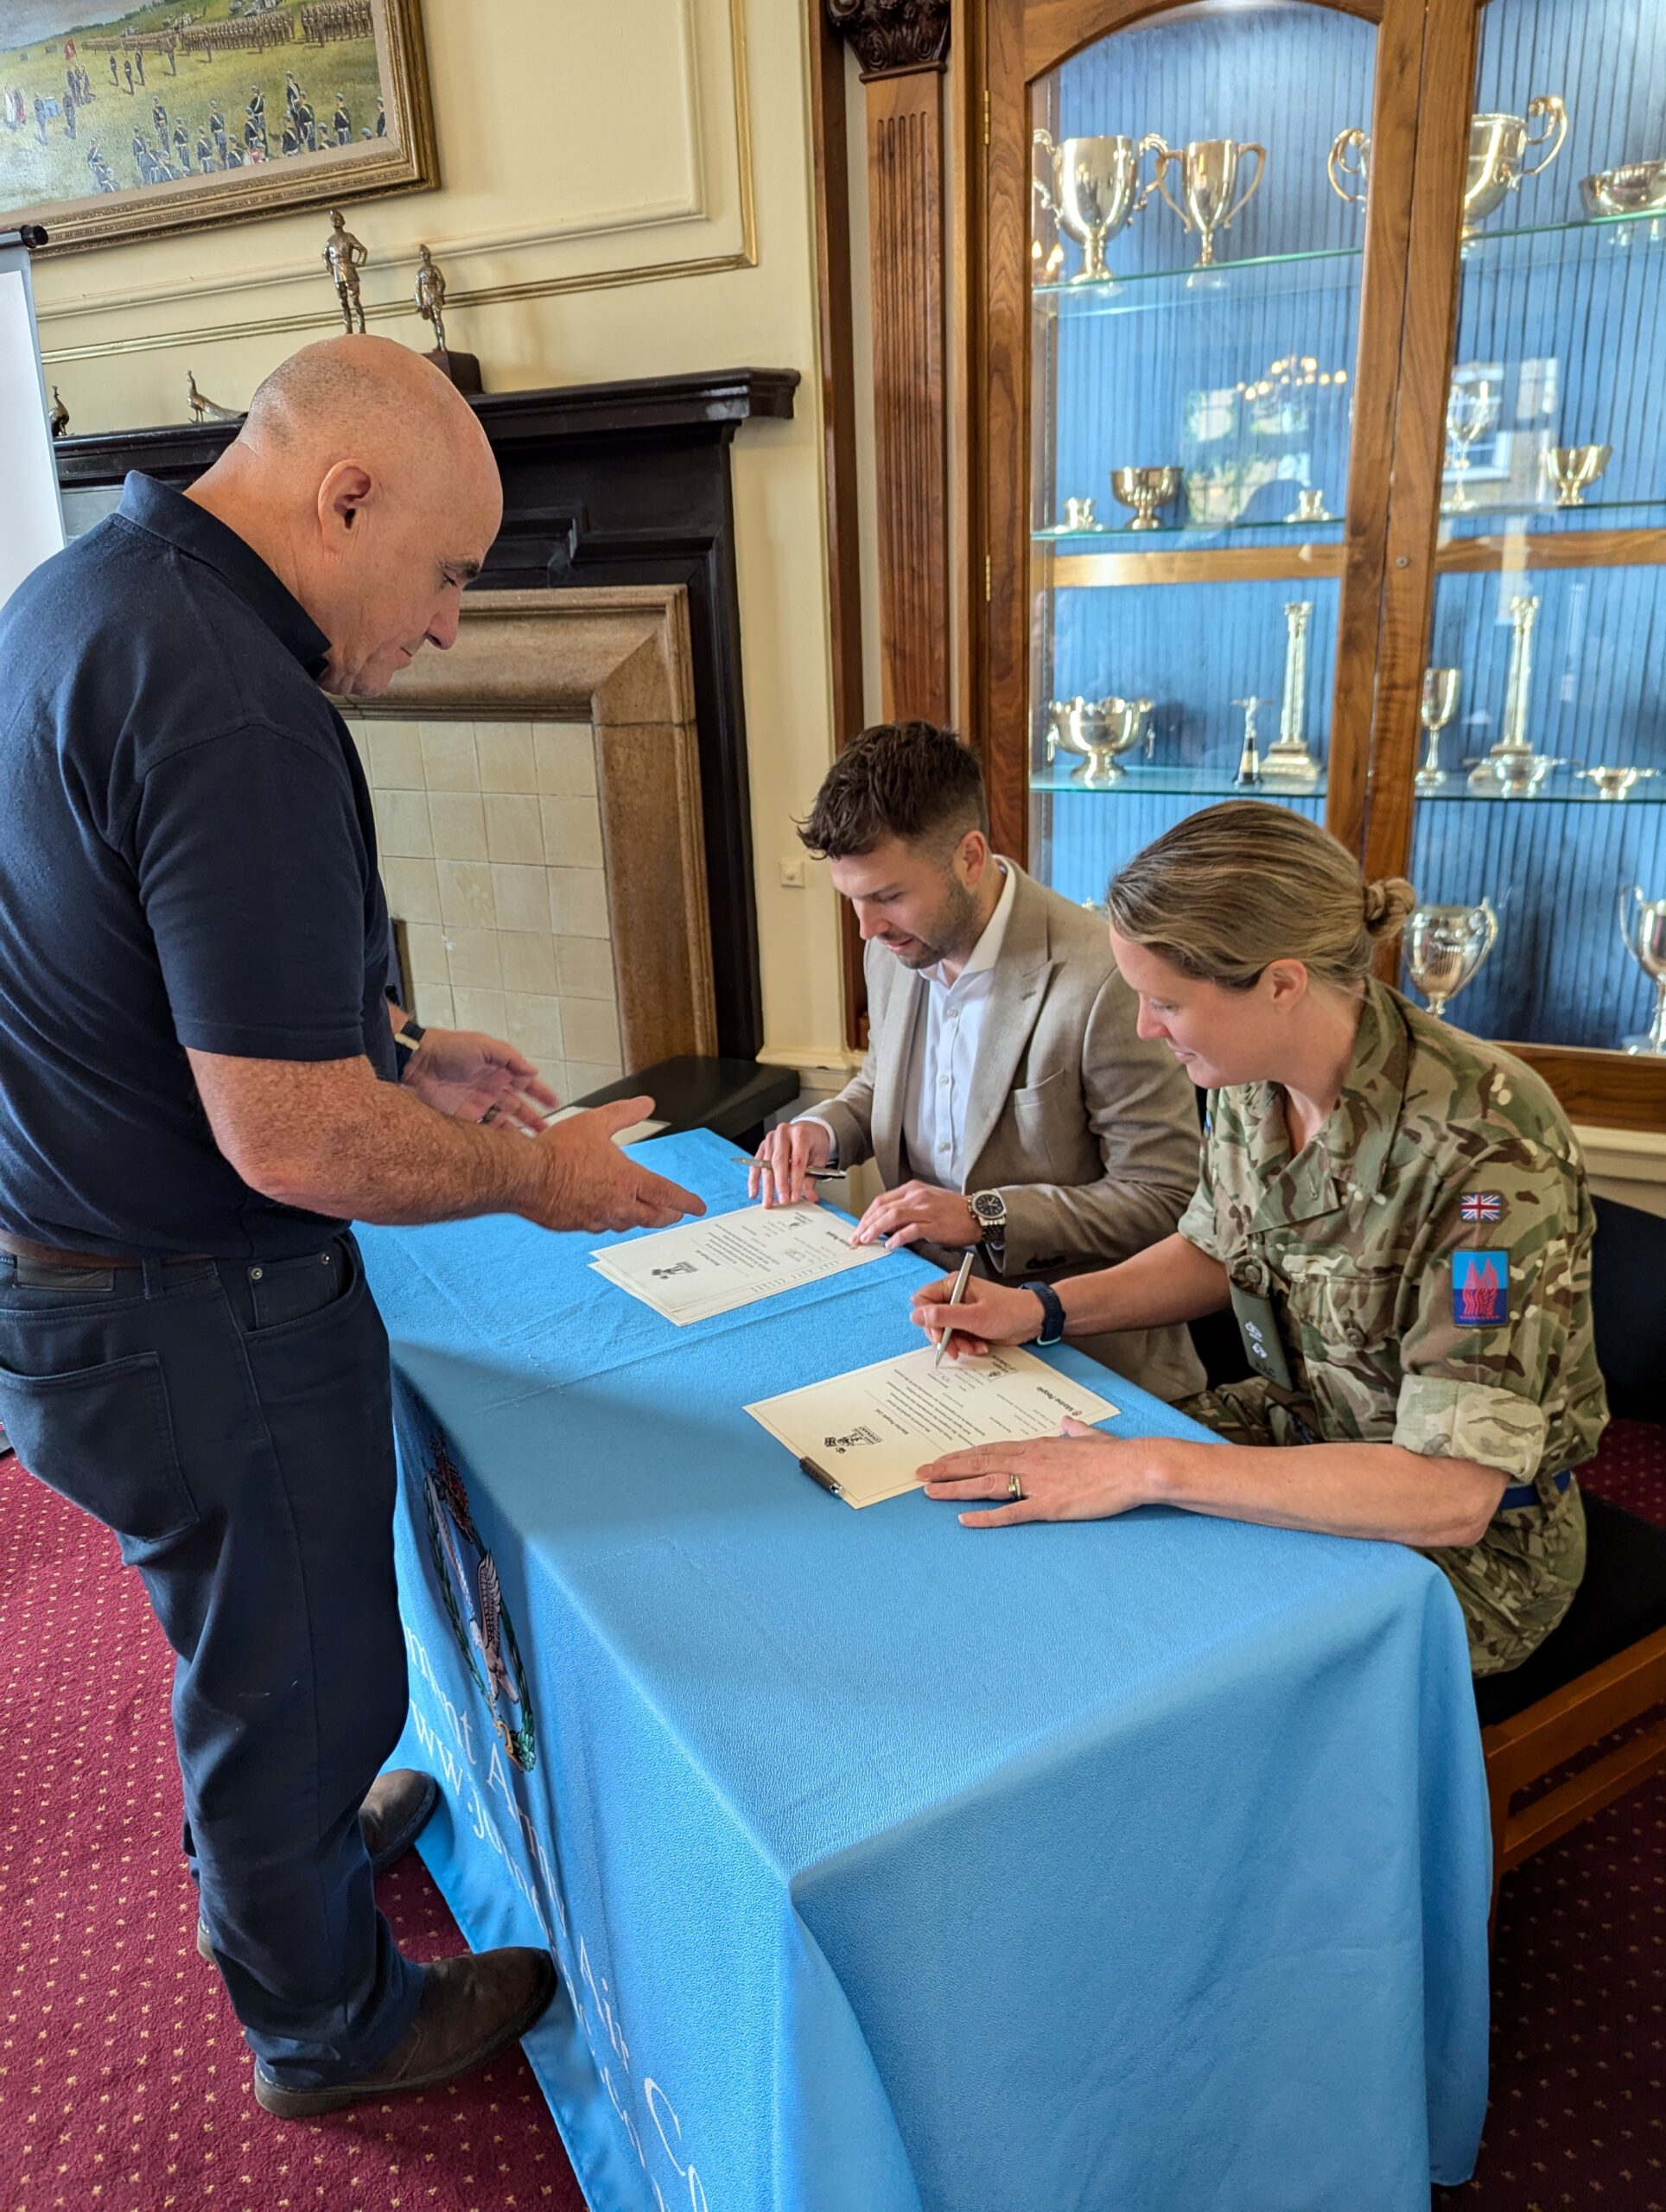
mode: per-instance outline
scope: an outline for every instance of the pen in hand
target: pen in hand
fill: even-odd
[[[948,1304],[951,1306],[957,1306],[963,1301],[973,1264],[974,1254],[970,1249],[963,1254]],[[934,1369],[940,1366],[948,1341],[954,1331],[945,1327],[938,1341],[933,1363]]]

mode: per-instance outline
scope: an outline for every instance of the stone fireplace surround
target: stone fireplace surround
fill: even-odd
[[[385,699],[359,705],[353,725],[375,798],[390,906],[406,926],[416,1015],[505,1033],[573,1095],[674,1054],[715,1052],[717,1033],[686,595],[677,585],[480,593],[464,600],[459,638],[449,653],[426,653],[400,675]]]

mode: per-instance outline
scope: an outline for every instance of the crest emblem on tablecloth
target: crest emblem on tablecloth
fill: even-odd
[[[423,1486],[429,1543],[447,1613],[472,1681],[489,1704],[493,1726],[512,1760],[524,1771],[531,1771],[536,1761],[534,1708],[513,1624],[503,1600],[497,1568],[475,1528],[465,1485],[442,1433],[434,1433]]]

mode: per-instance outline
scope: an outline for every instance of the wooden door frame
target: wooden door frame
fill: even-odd
[[[985,611],[986,760],[994,831],[1000,849],[1027,855],[1031,730],[1029,457],[1031,84],[1075,53],[1110,34],[1167,13],[1176,0],[976,0],[989,73],[989,140],[985,161],[985,512],[990,595]],[[1425,54],[1427,0],[1304,0],[1377,25],[1372,111],[1373,184],[1369,200],[1355,374],[1355,423],[1393,420],[1404,337],[1415,154]],[[1356,852],[1364,847],[1367,820],[1373,712],[1387,560],[1392,448],[1354,440],[1351,454],[1327,783],[1327,824]]]

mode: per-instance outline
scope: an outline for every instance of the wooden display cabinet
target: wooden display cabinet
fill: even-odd
[[[1183,811],[1232,792],[1243,696],[1260,696],[1262,749],[1279,731],[1290,624],[1306,626],[1306,736],[1321,763],[1317,780],[1256,791],[1322,818],[1376,875],[1409,874],[1426,900],[1494,906],[1498,941],[1453,1011],[1540,1068],[1576,1119],[1631,1128],[1666,1128],[1666,1058],[1620,1050],[1622,1033],[1645,1028],[1654,990],[1619,938],[1621,887],[1666,900],[1666,387],[1655,354],[1666,319],[1666,212],[1606,215],[1581,190],[1589,174],[1666,159],[1666,13],[1646,0],[1259,0],[1178,7],[1151,0],[971,0],[956,13],[958,67],[970,118],[956,234],[968,295],[958,324],[968,442],[965,572],[985,583],[962,614],[965,722],[988,762],[996,842],[1076,898],[1098,897],[1110,868]],[[1089,249],[1045,211],[1035,180],[1052,185],[1037,134],[1264,143],[1267,173],[1201,270],[1198,239],[1157,194],[1105,245],[1111,280],[1082,278]],[[1046,758],[1050,699],[1152,698],[1141,741],[1091,790],[1075,755]],[[1519,181],[1489,208],[1471,152],[1471,114],[1523,118]],[[1180,470],[1180,492],[1144,531],[1111,499],[1111,469],[1163,464]],[[1419,712],[1430,663],[1460,671],[1438,782],[1416,780],[1429,743]],[[1612,448],[1581,505],[1558,506],[1546,453],[1584,443]],[[1660,772],[1610,799],[1580,770],[1619,765]],[[1180,160],[1162,178],[1184,200]],[[1471,769],[1506,744],[1505,765]]]

